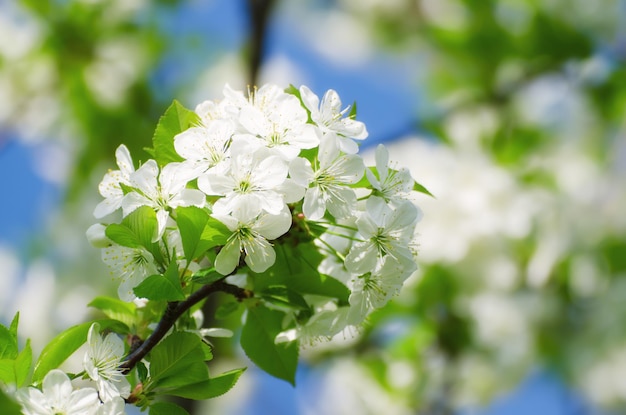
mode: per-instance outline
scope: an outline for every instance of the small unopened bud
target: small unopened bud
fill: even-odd
[[[91,245],[97,248],[103,248],[107,247],[111,245],[111,241],[106,237],[105,232],[106,227],[99,223],[95,223],[97,224],[92,225],[88,228],[86,232],[86,236]]]

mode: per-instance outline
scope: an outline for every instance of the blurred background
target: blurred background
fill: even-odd
[[[232,391],[210,402],[187,405],[193,413],[247,414],[458,414],[467,415],[538,414],[555,415],[626,414],[626,0],[617,0],[229,0],[0,0],[0,321],[6,324],[19,309],[21,336],[32,338],[35,355],[59,331],[90,317],[89,300],[104,292],[115,295],[114,283],[84,235],[99,199],[96,186],[113,162],[114,148],[125,142],[136,160],[144,160],[158,118],[175,98],[191,109],[205,99],[218,99],[225,82],[239,90],[253,84],[307,85],[320,96],[329,88],[337,90],[346,105],[358,102],[358,117],[371,132],[361,151],[371,163],[376,143],[384,142],[397,165],[410,167],[414,177],[436,196],[415,196],[425,215],[419,226],[419,272],[408,281],[402,294],[374,316],[358,337],[341,336],[320,347],[303,350],[295,389],[250,367]],[[248,364],[234,342],[216,342],[216,372]],[[213,320],[211,324],[229,326],[230,321]]]

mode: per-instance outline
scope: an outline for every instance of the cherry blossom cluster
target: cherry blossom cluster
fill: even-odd
[[[87,350],[84,355],[82,374],[72,375],[73,379],[86,381],[87,385],[76,386],[65,372],[59,369],[54,369],[48,372],[44,378],[40,389],[30,386],[17,390],[15,395],[17,400],[21,405],[23,414],[28,415],[57,414],[88,415],[125,415],[125,400],[130,394],[130,383],[119,368],[120,363],[124,355],[124,345],[122,339],[112,332],[103,337],[99,331],[99,324],[93,323],[88,331]]]
[[[346,327],[360,324],[369,312],[386,304],[416,269],[414,231],[421,214],[419,209],[409,198],[416,185],[407,169],[391,168],[386,148],[380,144],[375,153],[376,166],[365,167],[357,142],[366,138],[369,133],[349,106],[344,108],[335,90],[328,90],[321,99],[305,86],[285,90],[275,85],[267,84],[246,94],[226,86],[221,100],[203,102],[194,109],[198,121],[173,137],[173,147],[179,160],[162,165],[151,159],[136,168],[129,152],[123,144],[116,151],[118,170],[107,172],[98,189],[104,198],[93,214],[99,219],[109,219],[120,211],[122,219],[141,207],[150,207],[156,215],[157,225],[151,241],[160,245],[163,258],[176,258],[181,272],[193,273],[211,266],[222,276],[242,275],[249,271],[259,274],[276,265],[275,247],[297,233],[315,241],[313,246],[325,257],[316,270],[321,274],[337,279],[350,290],[349,304],[340,304],[335,300],[306,299],[315,312],[304,320],[294,314],[277,341],[306,340],[332,336]],[[120,282],[119,297],[129,302],[136,297],[134,288],[149,276],[163,271],[163,267],[145,247],[122,246],[109,240],[104,233],[105,225],[97,224],[88,231],[91,241],[103,249],[102,258]],[[184,257],[174,209],[189,206],[202,208],[228,229],[226,242],[198,261]]]

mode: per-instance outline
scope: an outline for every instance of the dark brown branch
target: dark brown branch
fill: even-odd
[[[128,373],[132,368],[152,350],[174,325],[180,316],[193,306],[213,293],[221,291],[233,295],[239,300],[252,297],[252,292],[227,283],[223,280],[218,281],[204,286],[190,295],[186,300],[179,302],[170,302],[152,334],[138,347],[127,356],[120,366],[124,373]]]
[[[275,0],[248,0],[248,6],[250,25],[248,50],[249,56],[249,68],[248,81],[251,87],[257,84],[259,70],[264,52],[265,42],[267,30],[267,25],[270,13],[274,5]]]

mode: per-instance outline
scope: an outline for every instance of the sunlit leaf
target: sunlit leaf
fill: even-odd
[[[11,331],[4,326],[0,325],[0,359],[16,359],[18,352],[17,341],[15,337]]]
[[[110,297],[99,296],[92,300],[88,305],[89,307],[93,307],[100,310],[108,317],[114,320],[117,320],[125,324],[126,326],[131,327],[135,324],[136,318],[135,314],[136,312],[136,305],[133,303],[126,302]]]
[[[176,261],[172,261],[166,271],[163,275],[158,274],[150,276],[144,280],[137,286],[133,290],[138,297],[158,301],[180,301],[185,299],[178,274],[178,266]]]
[[[158,386],[161,381],[165,382],[168,377],[176,377],[177,381],[167,380],[167,385],[170,387],[182,386],[191,383],[197,382],[197,373],[188,373],[190,366],[199,365],[207,369],[204,362],[205,356],[202,347],[202,341],[198,335],[188,332],[174,332],[166,338],[154,348],[150,354],[150,375],[153,385]],[[208,368],[205,375],[208,379]]]
[[[199,117],[192,111],[186,108],[175,99],[170,106],[159,120],[153,138],[154,156],[159,166],[163,166],[171,162],[178,162],[184,159],[175,151],[174,144],[174,137],[178,134],[199,122]]]
[[[284,318],[284,313],[269,309],[260,305],[249,307],[240,340],[241,345],[246,354],[255,364],[268,373],[278,378],[285,380],[294,385],[298,358],[298,346],[296,342],[275,344],[275,336],[282,331],[282,322]]]
[[[40,383],[49,371],[58,367],[81,346],[86,342],[88,330],[94,322],[99,323],[102,329],[112,328],[115,332],[120,327],[120,323],[114,320],[96,320],[98,321],[88,322],[73,326],[62,332],[49,342],[43,349],[35,366],[32,381],[36,384]]]
[[[176,209],[176,220],[180,231],[185,257],[190,261],[196,258],[208,249],[213,246],[209,240],[202,238],[204,230],[209,219],[209,214],[204,210],[191,205],[190,207],[180,207]]]
[[[30,372],[31,367],[33,359],[31,346],[30,343],[30,339],[28,339],[24,347],[17,357],[15,361],[15,377],[17,386],[19,387],[23,386],[27,379]]]
[[[188,385],[184,387],[168,391],[168,394],[188,399],[201,400],[211,399],[219,396],[229,391],[235,384],[246,368],[242,368],[226,372],[202,382]]]
[[[176,404],[169,402],[157,402],[150,405],[149,415],[189,415],[189,413],[183,408]]]

